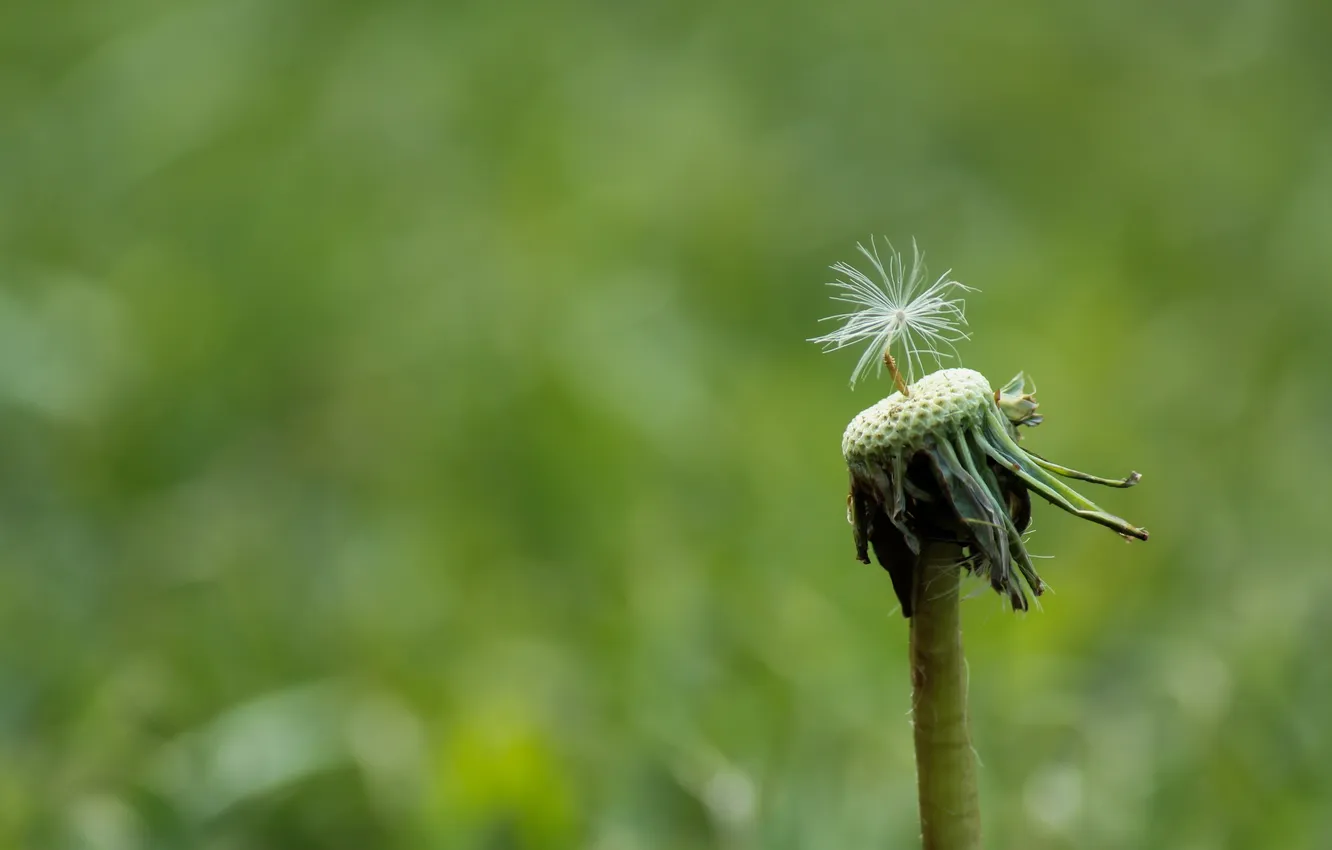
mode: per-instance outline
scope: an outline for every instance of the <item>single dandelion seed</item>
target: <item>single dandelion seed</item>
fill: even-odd
[[[913,238],[913,260],[908,273],[901,255],[890,247],[886,265],[883,261],[872,238],[870,248],[858,243],[857,248],[872,265],[879,282],[844,261],[830,267],[842,277],[827,284],[841,291],[832,299],[857,306],[857,310],[828,317],[821,321],[843,321],[842,327],[808,341],[824,344],[824,351],[833,351],[866,342],[866,347],[849,381],[852,387],[875,366],[877,376],[887,364],[904,396],[908,394],[906,385],[925,375],[925,357],[931,357],[942,368],[944,358],[956,356],[955,343],[970,338],[966,331],[965,303],[959,293],[977,291],[950,278],[951,269],[926,286],[924,257]],[[904,382],[893,353],[895,346],[908,374]]]

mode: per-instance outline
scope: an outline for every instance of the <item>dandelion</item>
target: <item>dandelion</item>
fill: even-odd
[[[843,262],[831,267],[843,276],[831,285],[842,291],[836,298],[859,308],[832,319],[844,321],[839,329],[813,340],[832,350],[868,343],[852,377],[852,387],[875,360],[891,370],[898,390],[854,417],[844,432],[841,449],[851,478],[846,507],[857,559],[869,564],[871,553],[888,573],[903,614],[909,620],[913,718],[922,837],[928,850],[976,850],[981,842],[974,753],[967,724],[966,669],[962,651],[959,584],[963,571],[980,576],[1015,610],[1025,610],[1046,588],[1025,546],[1034,495],[1075,516],[1105,526],[1128,539],[1148,540],[1148,532],[1100,508],[1060,479],[1072,479],[1113,487],[1130,487],[1140,480],[1136,472],[1121,479],[1105,479],[1056,464],[1022,446],[1018,429],[1038,426],[1043,420],[1023,372],[996,390],[981,373],[965,368],[943,368],[943,358],[957,355],[953,343],[968,338],[961,292],[974,291],[944,275],[926,287],[922,256],[914,244],[910,273],[895,252],[884,266],[873,243],[858,248],[878,273],[880,284]],[[940,369],[922,377],[925,356],[933,357]],[[910,385],[897,367],[894,346],[905,363]]]
[[[876,375],[887,364],[901,392],[907,395],[907,384],[924,375],[924,355],[931,357],[940,367],[944,357],[956,356],[955,343],[970,338],[961,328],[966,325],[965,302],[956,294],[977,291],[950,278],[950,269],[929,286],[925,286],[924,256],[913,239],[913,261],[908,274],[901,255],[891,249],[886,267],[872,238],[870,248],[858,243],[857,248],[872,265],[881,282],[877,282],[844,261],[830,267],[842,277],[827,284],[841,291],[833,300],[859,306],[853,311],[826,318],[822,321],[845,321],[841,328],[808,341],[825,344],[824,351],[834,351],[868,341],[865,351],[854,369],[850,383],[852,387],[876,364]],[[905,382],[891,352],[898,345],[908,374]]]

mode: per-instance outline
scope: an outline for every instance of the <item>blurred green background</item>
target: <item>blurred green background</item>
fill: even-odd
[[[962,362],[1000,383],[1021,369],[1036,378],[1047,423],[1027,437],[1035,451],[1104,475],[1143,471],[1139,489],[1091,495],[1154,533],[1140,546],[1039,504],[1032,545],[1055,592],[1030,616],[1014,616],[978,581],[964,611],[987,846],[994,848],[1332,848],[1332,574],[1324,535],[1332,502],[1332,53],[1332,8],[1323,2],[906,4],[884,3],[466,3],[221,0],[17,3],[0,5],[0,847],[129,848],[911,848],[917,834],[904,627],[886,573],[854,562],[839,441],[846,421],[891,389],[887,378],[846,387],[857,352],[823,355],[804,339],[826,330],[828,267],[874,233],[925,248],[931,268],[976,287]]]

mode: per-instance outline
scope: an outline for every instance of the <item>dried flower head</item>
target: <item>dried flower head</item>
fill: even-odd
[[[1040,596],[1045,586],[1033,567],[1023,539],[1030,522],[1032,493],[1079,517],[1104,525],[1126,537],[1147,540],[1148,532],[1102,510],[1055,476],[1115,487],[1130,487],[1141,478],[1136,472],[1122,479],[1104,479],[1055,464],[1019,445],[1019,426],[1035,427],[1041,423],[1034,388],[1029,392],[1022,372],[995,392],[982,374],[963,368],[943,369],[922,377],[925,354],[937,360],[957,354],[954,343],[969,338],[961,292],[976,291],[944,275],[926,287],[923,257],[913,239],[913,262],[908,274],[900,255],[892,251],[885,267],[874,244],[857,246],[878,273],[878,283],[845,262],[831,266],[844,277],[828,284],[842,291],[834,299],[858,306],[857,310],[829,318],[845,322],[835,331],[813,339],[830,351],[865,341],[869,343],[852,376],[852,386],[874,363],[891,369],[899,390],[856,416],[845,431],[841,447],[851,476],[847,507],[858,559],[868,564],[870,548],[889,574],[905,615],[910,618],[924,541],[961,546],[960,567],[982,576],[1019,611],[1028,608],[1028,592]],[[912,384],[904,380],[892,352],[897,345]]]
[[[968,552],[962,566],[983,577],[1018,610],[1028,609],[1026,590],[1039,597],[1045,586],[1035,570],[1022,538],[1031,520],[1031,492],[1074,515],[1111,528],[1127,538],[1148,539],[1148,532],[1104,511],[1054,476],[1058,475],[1113,487],[1130,487],[1141,478],[1136,472],[1123,479],[1105,479],[1060,466],[1024,449],[1017,441],[1017,426],[1040,424],[1033,396],[1024,392],[1021,373],[996,394],[981,373],[958,367],[934,372],[911,386],[909,395],[897,392],[855,416],[845,431],[841,447],[850,472],[849,517],[858,559],[869,564],[869,547],[890,576],[905,617],[912,615],[912,592],[924,539],[962,545]]]
[[[886,363],[895,370],[891,351],[897,346],[907,370],[907,382],[914,381],[925,373],[923,355],[929,355],[941,368],[943,358],[956,355],[955,343],[970,337],[961,328],[966,325],[965,303],[957,294],[975,290],[949,278],[950,270],[926,287],[924,257],[913,239],[913,263],[907,274],[901,255],[890,247],[886,267],[872,238],[870,248],[858,243],[857,248],[872,265],[879,279],[879,283],[844,261],[830,267],[842,277],[827,284],[842,291],[832,299],[858,306],[854,311],[828,317],[822,321],[842,320],[845,324],[830,333],[808,340],[825,345],[824,351],[833,351],[863,342],[869,342],[852,374],[851,387],[875,365],[877,375]]]

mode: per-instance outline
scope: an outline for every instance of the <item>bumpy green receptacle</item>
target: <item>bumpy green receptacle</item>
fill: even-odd
[[[856,416],[847,427],[842,442],[842,451],[848,463],[865,462],[924,447],[926,438],[943,430],[967,427],[982,421],[988,406],[994,403],[994,393],[984,376],[973,370],[956,368],[937,371],[921,379],[909,388],[909,397],[896,392]]]

